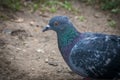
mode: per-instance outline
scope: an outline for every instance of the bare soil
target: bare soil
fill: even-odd
[[[1,20],[0,25],[0,80],[80,80],[83,78],[82,77],[72,72],[66,64],[63,59],[61,55],[57,46],[56,32],[50,31],[43,33],[42,30],[44,26],[46,26],[50,18],[57,15],[64,15],[68,16],[76,27],[80,32],[94,32],[110,34],[120,35],[120,15],[111,15],[110,13],[101,11],[100,12],[99,8],[94,8],[83,3],[78,2],[74,2],[73,5],[76,8],[80,11],[79,13],[75,14],[62,8],[58,9],[56,13],[46,12],[42,14],[39,10],[34,13],[32,13],[28,10],[24,10],[20,12],[13,14],[17,18],[2,22]],[[108,26],[108,20],[111,19],[111,18],[117,22],[117,26],[113,28],[113,27]],[[84,16],[85,19],[82,21],[79,20],[78,16]]]

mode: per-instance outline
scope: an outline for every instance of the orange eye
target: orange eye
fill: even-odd
[[[58,22],[54,22],[54,26],[58,26],[60,24]]]

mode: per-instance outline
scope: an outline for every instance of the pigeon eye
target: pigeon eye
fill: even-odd
[[[54,26],[58,26],[60,24],[58,22],[54,22]]]

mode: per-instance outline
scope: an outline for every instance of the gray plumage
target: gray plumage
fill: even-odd
[[[43,31],[52,30],[53,30],[57,33],[58,45],[60,51],[65,61],[72,70],[78,74],[84,77],[96,78],[101,79],[112,79],[116,77],[120,78],[120,36],[103,34],[99,33],[92,33],[88,32],[84,33],[81,33],[77,31],[72,23],[69,19],[68,17],[64,16],[55,16],[49,21],[49,25],[43,29]]]

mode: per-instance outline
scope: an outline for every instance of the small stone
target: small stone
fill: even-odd
[[[20,50],[22,49],[17,47],[17,48],[15,49]]]
[[[49,60],[47,57],[45,60],[45,63],[47,63],[52,66],[58,66],[57,62],[53,61],[54,60]]]
[[[94,13],[94,17],[99,18],[102,16],[98,13],[96,13],[95,15]]]
[[[62,69],[58,68],[60,69],[56,69],[56,70],[58,73],[62,72]]]
[[[36,23],[33,21],[31,21],[30,24],[32,26]]]
[[[36,42],[40,41],[38,39],[34,39],[35,43]]]
[[[39,15],[43,17],[49,17],[49,16],[45,14],[44,15],[41,11]]]
[[[7,34],[11,34],[12,30],[8,29],[4,29],[2,32],[2,33]]]
[[[48,60],[48,64],[52,66],[58,66],[57,62],[49,61]]]
[[[73,17],[76,19],[78,19],[78,16]]]
[[[40,27],[40,25],[36,25],[36,27]]]
[[[21,23],[25,20],[23,18],[19,18],[15,20],[14,21],[18,23]]]
[[[24,49],[21,51],[26,52],[26,50]]]
[[[9,58],[12,60],[14,60],[14,57]]]
[[[31,68],[32,71],[36,70],[34,69],[36,68]]]
[[[57,52],[53,50],[52,52],[53,54]]]
[[[45,53],[44,50],[40,49],[35,50],[40,53]]]
[[[48,63],[48,58],[46,58],[45,61],[45,63]]]

